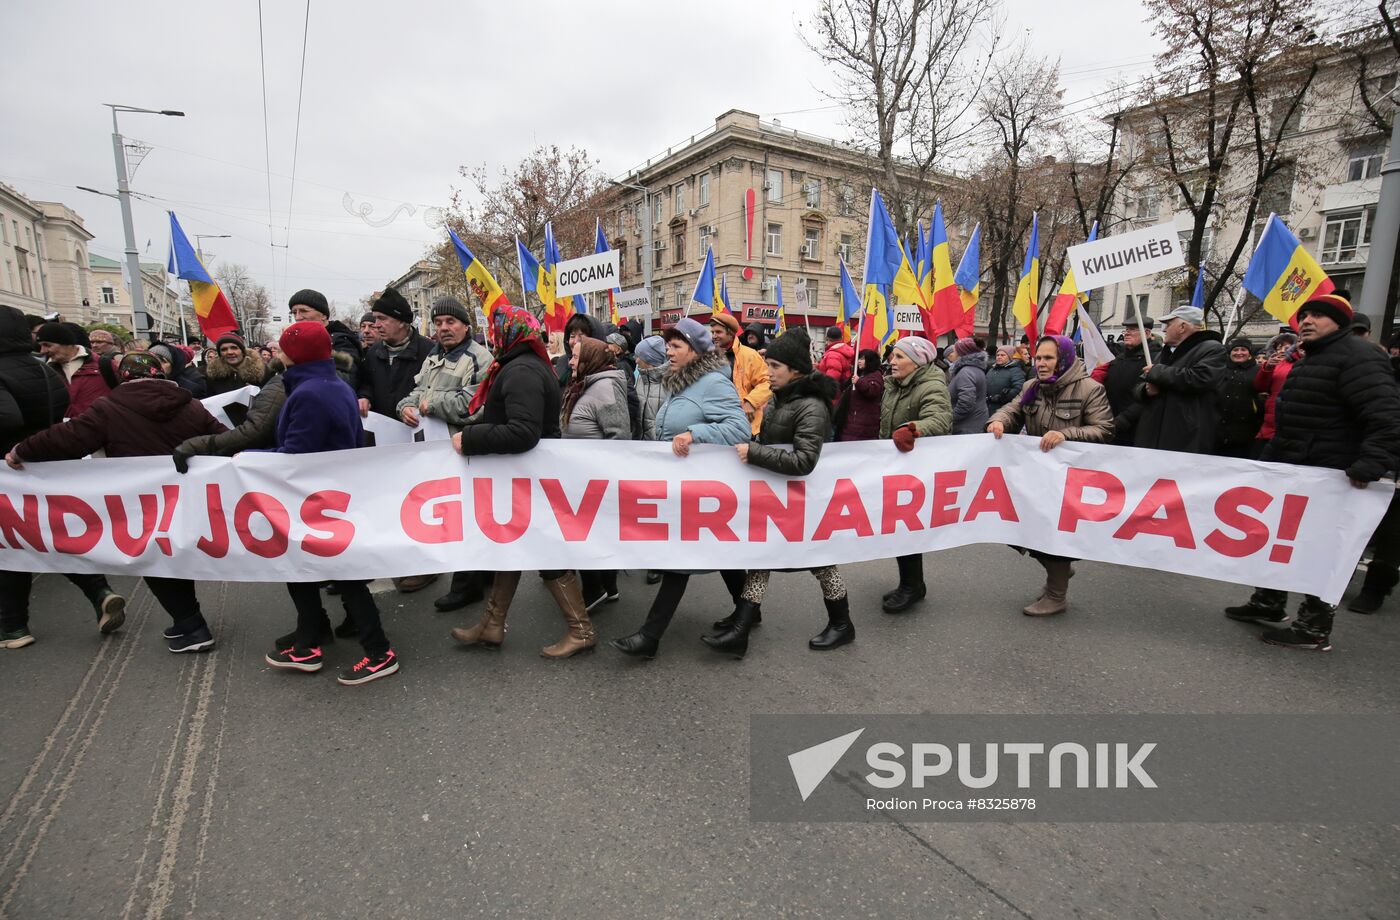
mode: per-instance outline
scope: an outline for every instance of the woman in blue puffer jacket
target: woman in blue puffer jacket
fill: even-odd
[[[667,395],[655,418],[656,440],[669,441],[676,456],[688,457],[692,443],[734,446],[751,440],[751,426],[743,410],[726,355],[715,350],[708,328],[687,316],[664,333],[669,365],[662,382]],[[683,597],[691,572],[663,572],[660,589],[640,630],[632,635],[611,641],[612,646],[629,655],[654,658],[660,641]],[[721,572],[737,607],[744,582],[744,571]]]

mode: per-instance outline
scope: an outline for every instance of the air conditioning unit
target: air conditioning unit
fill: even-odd
[[[692,219],[696,217],[698,213],[698,209],[694,208],[689,210],[688,215]]]
[[[1300,229],[1298,235],[1300,239],[1305,241],[1315,239],[1317,235],[1317,228],[1305,227]]]

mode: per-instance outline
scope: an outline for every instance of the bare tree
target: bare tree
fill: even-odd
[[[218,265],[214,275],[230,304],[239,327],[248,338],[254,339],[262,333],[271,311],[271,301],[267,289],[255,280],[246,266],[238,263],[225,262]]]
[[[935,171],[955,143],[976,128],[972,120],[998,39],[995,28],[1001,0],[822,0],[801,39],[836,74],[837,88],[828,95],[843,105],[856,143],[871,153],[877,173],[875,183],[885,195],[898,232],[904,237],[913,227],[915,216],[932,211]]]

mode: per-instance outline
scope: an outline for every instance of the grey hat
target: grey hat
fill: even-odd
[[[605,340],[607,344],[613,345],[619,348],[625,353],[629,350],[627,337],[615,332],[608,335]]]
[[[668,341],[674,338],[680,338],[687,342],[691,348],[700,353],[708,353],[714,350],[713,338],[707,326],[690,317],[684,317],[673,326],[663,332],[663,337]]]
[[[455,317],[464,324],[470,326],[471,319],[466,309],[459,300],[450,296],[444,296],[434,301],[431,308],[431,319],[440,316],[448,316]]]
[[[652,335],[643,339],[638,345],[635,352],[637,358],[652,367],[659,367],[666,362],[665,339],[660,335]]]
[[[1166,323],[1173,319],[1178,319],[1195,326],[1201,326],[1204,322],[1204,313],[1202,309],[1183,304],[1178,306],[1170,313],[1165,316],[1157,318],[1157,322]]]

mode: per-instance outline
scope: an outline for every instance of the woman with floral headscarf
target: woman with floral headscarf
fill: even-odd
[[[470,422],[452,439],[455,447],[465,456],[523,453],[535,447],[542,438],[560,438],[561,391],[550,364],[540,323],[528,310],[506,304],[493,311],[489,336],[496,360],[469,405]],[[585,608],[576,571],[540,571],[540,575],[568,625],[568,634],[557,643],[540,649],[542,657],[565,658],[594,647],[597,637]],[[452,637],[463,644],[498,648],[504,640],[506,616],[520,580],[521,572],[496,572],[481,621],[473,627],[452,629]]]
[[[1047,451],[1068,440],[1095,443],[1110,443],[1113,435],[1113,417],[1104,388],[1088,376],[1071,339],[1063,336],[1043,336],[1038,340],[1034,358],[1034,376],[1023,388],[1020,396],[1002,407],[991,419],[986,430],[999,439],[1007,432],[1018,433],[1024,428],[1027,434],[1040,438],[1040,450]],[[1046,583],[1039,598],[1022,610],[1027,616],[1045,616],[1063,613],[1067,608],[1068,583],[1073,574],[1072,559],[1030,550],[1029,554],[1046,569]]]

